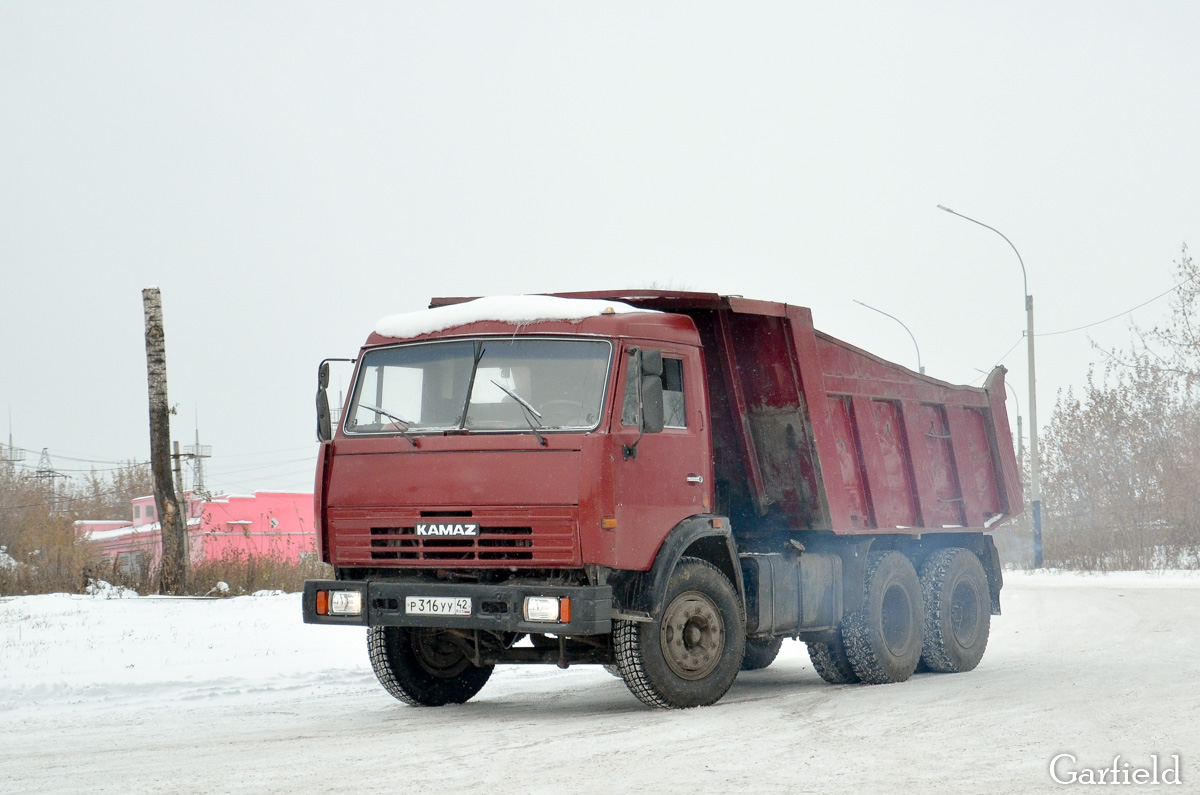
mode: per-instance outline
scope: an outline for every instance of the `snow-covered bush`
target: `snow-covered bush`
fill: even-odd
[[[99,580],[89,579],[85,592],[93,597],[107,599],[114,599],[135,598],[140,595],[134,590],[123,586],[115,585],[103,580]]]

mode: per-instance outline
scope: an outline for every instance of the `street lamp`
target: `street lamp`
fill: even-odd
[[[938,209],[957,216],[995,232],[1007,242],[1017,256],[1022,270],[1025,295],[1025,305],[1027,316],[1027,348],[1030,418],[1030,491],[1033,520],[1033,538],[1034,568],[1041,568],[1043,560],[1038,433],[1036,402],[1036,389],[1034,336],[1034,319],[1033,298],[1028,289],[1027,273],[1022,259],[1014,244],[1000,231],[988,225],[939,204]]]
[[[851,299],[856,303],[894,320],[902,326],[909,335],[913,342],[916,349],[918,367],[918,371],[921,375],[925,373],[925,369],[921,363],[921,359],[918,345],[915,337],[907,326],[898,318],[888,313],[867,304],[856,299]]]

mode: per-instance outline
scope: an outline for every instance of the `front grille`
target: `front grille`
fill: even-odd
[[[428,560],[459,561],[486,560],[533,560],[533,527],[481,527],[479,536],[468,538],[417,538],[413,527],[371,527],[371,560]],[[421,512],[425,515],[433,512]]]
[[[415,506],[411,508],[330,508],[327,516],[332,562],[337,566],[454,567],[522,566],[553,567],[582,565],[577,529],[577,508],[570,506],[503,507],[466,510],[457,507]],[[415,525],[432,518],[468,518],[481,526],[478,537],[416,537]]]

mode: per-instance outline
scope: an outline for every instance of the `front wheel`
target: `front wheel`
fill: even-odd
[[[741,603],[733,586],[721,571],[707,561],[686,557],[680,560],[670,578],[659,618],[652,622],[617,621],[614,625],[614,654],[618,670],[631,692],[644,703],[655,708],[684,708],[712,705],[728,691],[739,671],[746,643]]]
[[[483,688],[495,666],[474,666],[452,633],[435,629],[375,626],[369,628],[367,638],[371,663],[377,677],[385,689],[397,699],[414,706],[439,706],[465,703]]]

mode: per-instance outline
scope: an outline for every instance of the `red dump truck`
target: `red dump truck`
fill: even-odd
[[[829,683],[903,682],[922,664],[933,672],[964,672],[976,667],[985,650],[992,615],[999,615],[1002,572],[989,529],[1022,510],[1018,472],[1006,412],[1002,367],[993,371],[982,388],[953,385],[910,371],[815,330],[809,308],[691,291],[617,291],[540,296],[435,299],[427,310],[382,319],[354,361],[353,383],[334,429],[326,393],[329,359],[319,369],[316,510],[321,558],[334,567],[335,580],[307,581],[302,599],[305,622],[366,626],[372,668],[389,693],[412,706],[463,703],[480,691],[498,663],[604,664],[647,706],[679,708],[713,704],[727,692],[739,672],[769,666],[786,637],[805,641],[815,670]]]

